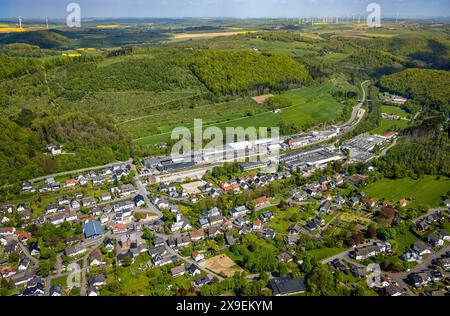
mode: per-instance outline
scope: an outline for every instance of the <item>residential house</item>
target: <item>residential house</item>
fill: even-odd
[[[176,278],[180,277],[184,275],[186,271],[184,264],[183,264],[179,266],[171,269],[171,272],[170,272],[173,277]]]
[[[58,199],[58,205],[62,206],[65,205],[69,205],[70,203],[70,198],[66,196],[64,196]]]
[[[274,278],[269,281],[269,286],[272,290],[273,294],[276,296],[285,296],[303,293],[307,290],[303,279],[295,279],[287,277],[283,277],[281,278]]]
[[[107,192],[100,195],[100,201],[103,202],[111,201],[112,199],[112,197],[110,193]]]
[[[293,259],[292,258],[288,253],[284,252],[278,256],[277,259],[281,262],[287,263],[292,262]]]
[[[219,226],[208,227],[208,238],[210,239],[214,239],[220,235],[222,234],[222,232]]]
[[[265,223],[266,223],[273,219],[274,217],[274,215],[272,211],[268,211],[263,213],[258,217]]]
[[[45,208],[45,214],[47,215],[56,213],[58,210],[58,205],[54,204],[48,204]]]
[[[141,207],[145,205],[146,204],[145,201],[144,197],[141,195],[136,195],[133,200],[134,203],[136,207]]]
[[[392,296],[401,296],[402,294],[401,290],[395,285],[391,283],[385,289],[387,295]]]
[[[175,240],[177,240],[177,247],[180,248],[189,246],[191,244],[191,240],[189,236],[187,235],[179,237]]]
[[[28,257],[24,257],[19,263],[18,268],[19,271],[25,271],[28,267],[29,266],[31,261],[30,260]]]
[[[17,272],[18,271],[14,268],[15,267],[8,266],[0,268],[0,276],[5,279],[14,276]]]
[[[77,199],[72,199],[70,203],[71,208],[75,210],[77,210],[81,208],[81,202]]]
[[[65,250],[65,252],[66,256],[73,257],[80,255],[86,252],[87,250],[85,246],[81,244],[75,244],[77,245],[67,247]]]
[[[407,262],[416,262],[422,259],[422,257],[416,253],[410,252],[409,251],[405,253],[401,256],[401,260],[402,259]]]
[[[104,244],[105,248],[109,251],[107,252],[111,252],[113,251],[115,247],[114,242],[110,239],[108,239],[104,241]]]
[[[287,237],[286,235],[285,241],[288,246],[293,246],[297,245],[299,238],[299,236],[297,235],[288,235]]]
[[[255,220],[253,223],[253,227],[252,225],[253,230],[261,230],[262,228],[262,221],[259,219]]]
[[[418,241],[412,245],[412,249],[420,256],[422,257],[422,256],[431,254],[431,249],[425,242],[421,241]]]
[[[197,241],[205,238],[205,231],[202,229],[198,229],[200,230],[193,231],[190,233],[190,237],[192,241]]]
[[[329,214],[331,213],[331,209],[332,205],[331,201],[327,200],[326,201],[326,202],[321,205],[319,209],[319,213],[320,212],[323,214]]]
[[[440,238],[445,241],[450,241],[450,235],[444,230],[440,230],[439,235]]]
[[[112,228],[113,234],[119,234],[126,233],[128,231],[128,227],[126,225],[118,223],[119,224],[115,224]]]
[[[191,264],[188,269],[187,272],[190,277],[194,277],[201,274],[201,269],[200,271],[199,267],[194,264]]]
[[[205,258],[204,254],[194,251],[192,254],[192,258],[197,262],[198,262],[204,259]]]
[[[131,264],[134,263],[135,259],[135,255],[134,254],[131,250],[125,253],[122,253],[117,255],[117,263],[119,266],[123,266],[126,262],[128,259]]]
[[[131,184],[124,184],[126,185],[122,185],[120,190],[120,194],[122,197],[126,197],[137,193],[137,191],[135,187]]]
[[[290,235],[298,235],[301,231],[301,227],[297,224],[292,224],[288,229],[289,236]]]
[[[50,289],[50,296],[54,297],[58,297],[63,296],[63,290],[61,286],[57,284],[55,285],[53,285]]]
[[[160,245],[148,250],[149,255],[153,258],[157,257],[158,256],[162,257],[166,255],[167,254],[167,250],[165,246],[164,245]]]
[[[36,256],[40,255],[40,253],[41,251],[37,242],[34,242],[30,243],[30,244],[28,248],[29,252],[31,255],[32,256]]]
[[[198,288],[199,288],[205,285],[210,283],[211,281],[210,277],[207,275],[196,279],[194,282],[194,286]]]
[[[93,250],[89,256],[90,267],[91,266],[100,266],[104,264],[104,262],[102,259],[102,255],[101,251],[97,248],[98,249]]]
[[[357,248],[349,254],[355,259],[358,260],[364,260],[371,257],[375,256],[383,252],[378,246],[374,245],[369,245],[371,246],[360,247],[362,248]]]
[[[428,242],[434,247],[440,247],[444,245],[444,241],[439,234],[433,232],[428,235]]]
[[[262,236],[265,238],[270,239],[274,239],[276,235],[276,233],[273,229],[269,228],[265,228],[264,230],[263,228]]]
[[[11,236],[15,235],[16,229],[13,227],[0,227],[0,236]]]
[[[101,287],[105,284],[105,279],[104,275],[100,274],[98,275],[94,275],[89,278],[88,281],[89,286],[92,287],[97,288],[97,289]]]
[[[255,208],[258,209],[263,208],[269,205],[270,205],[270,200],[266,197],[261,197],[256,199],[252,202],[255,204]]]
[[[18,242],[15,240],[9,240],[5,246],[4,247],[4,253],[8,255],[18,251]]]
[[[96,205],[96,201],[94,197],[86,197],[88,198],[83,198],[81,201],[82,206],[87,208],[92,207]]]
[[[242,217],[248,214],[249,212],[249,211],[246,206],[240,206],[233,208],[230,212],[233,218],[237,218]]]

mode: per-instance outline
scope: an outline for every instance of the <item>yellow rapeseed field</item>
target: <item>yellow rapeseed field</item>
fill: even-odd
[[[23,32],[27,30],[23,28],[13,27],[0,27],[0,33],[4,33],[17,32]]]
[[[119,28],[120,26],[116,24],[105,24],[103,25],[98,25],[95,27],[100,28],[108,29],[115,28]]]

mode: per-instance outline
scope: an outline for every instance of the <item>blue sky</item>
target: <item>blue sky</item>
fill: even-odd
[[[71,2],[76,2],[80,4],[83,18],[96,17],[242,17],[290,17],[313,16],[347,16],[365,12],[367,4],[373,2],[380,3],[382,10],[382,16],[390,16],[411,17],[450,16],[450,0],[71,0],[0,0],[0,18],[15,18],[19,16],[31,18],[43,18],[47,16],[51,18],[62,18],[66,17],[65,7]]]

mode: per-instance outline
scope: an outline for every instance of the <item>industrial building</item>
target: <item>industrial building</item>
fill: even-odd
[[[315,148],[307,150],[302,151],[294,154],[285,155],[280,158],[280,162],[292,170],[296,171],[300,171],[307,172],[326,166],[329,162],[341,160],[345,159],[339,152],[339,151],[329,146],[320,146]]]

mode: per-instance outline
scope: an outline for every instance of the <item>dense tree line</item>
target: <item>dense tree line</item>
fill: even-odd
[[[208,88],[212,92],[217,95],[223,95],[262,94],[268,91],[280,91],[285,90],[291,87],[298,87],[309,83],[311,79],[307,71],[304,66],[294,61],[291,57],[283,55],[273,55],[269,54],[265,55],[254,52],[203,51],[198,53],[191,66],[193,72]]]
[[[450,142],[447,135],[442,135],[435,138],[424,137],[416,138],[406,138],[399,144],[390,150],[386,156],[375,162],[375,164],[379,171],[383,173],[385,177],[392,178],[402,178],[408,176],[428,174],[435,175],[439,174],[450,175]]]
[[[407,70],[391,75],[382,77],[380,81],[381,87],[388,90],[413,99],[421,104],[426,109],[430,109],[447,112],[447,114],[450,110],[450,94],[448,88],[450,85],[450,72],[440,70],[418,69],[407,69]]]
[[[13,78],[22,75],[35,71],[36,63],[30,59],[12,58],[0,54],[0,80],[5,79]]]
[[[256,38],[261,39],[267,41],[277,41],[290,43],[293,42],[300,42],[315,43],[320,40],[305,36],[299,32],[281,31],[275,32],[262,32],[250,33],[245,36],[252,38]]]

